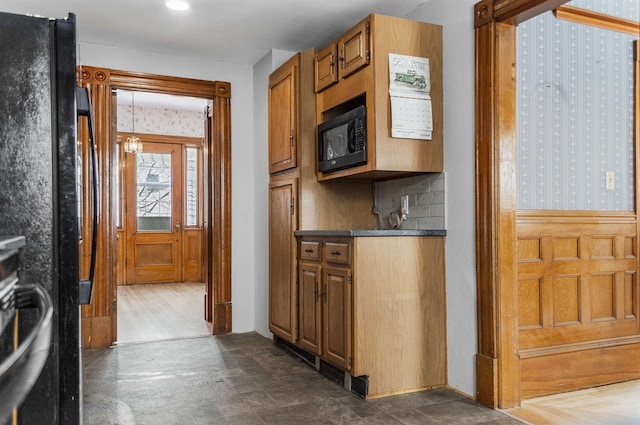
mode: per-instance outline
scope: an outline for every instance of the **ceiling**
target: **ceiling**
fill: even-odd
[[[0,0],[0,11],[57,18],[65,18],[69,12],[76,14],[78,41],[130,48],[159,53],[205,59],[236,64],[254,65],[272,49],[292,51],[301,51],[311,47],[323,47],[370,13],[379,13],[405,17],[430,0],[189,0],[190,9],[183,12],[172,11],[165,7],[163,0]]]

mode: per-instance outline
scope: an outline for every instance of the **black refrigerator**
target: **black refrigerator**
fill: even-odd
[[[75,424],[82,423],[79,289],[79,237],[76,112],[76,62],[75,17],[71,13],[67,19],[51,19],[0,13],[0,235],[24,236],[25,243],[20,252],[19,281],[41,285],[50,296],[53,308],[49,349],[43,368],[32,389],[17,408],[18,424]],[[17,322],[18,335],[28,335],[36,320],[36,314],[25,310],[20,312]],[[6,423],[7,417],[0,419],[0,425]]]

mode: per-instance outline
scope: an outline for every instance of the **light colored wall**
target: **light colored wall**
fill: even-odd
[[[446,181],[447,214],[446,261],[448,384],[466,394],[475,396],[475,355],[477,351],[476,289],[475,268],[475,157],[474,92],[474,19],[473,7],[477,0],[432,0],[416,10],[407,17],[411,19],[443,25],[443,50],[444,146]]]
[[[136,133],[158,134],[176,136],[197,137],[204,138],[204,112],[180,110],[168,108],[158,108],[146,106],[135,106],[135,114],[132,114],[132,109],[131,105],[123,105],[119,104],[117,108],[117,130],[120,132],[131,132],[133,128]],[[132,117],[135,117],[135,127],[133,123]]]
[[[254,144],[253,71],[251,66],[239,65],[200,59],[174,56],[89,43],[80,43],[78,63],[83,65],[207,80],[227,81],[231,83],[232,180],[232,299],[233,303],[232,320],[233,332],[246,332],[255,330],[255,317],[256,247],[254,243],[254,211],[261,209],[266,212],[266,205],[256,205],[254,185]],[[266,273],[263,269],[258,273]]]
[[[633,41],[639,37],[555,18],[552,12],[547,12],[517,26],[517,129],[518,133],[517,154],[517,200],[519,209],[580,210],[633,210],[635,186],[634,177],[634,56]],[[611,0],[598,3],[597,8],[603,13],[637,20],[640,15],[640,3],[626,0]],[[606,172],[614,173],[614,188],[606,189]],[[576,7],[593,6],[595,2],[582,0]]]
[[[254,103],[254,147],[255,151],[254,166],[254,180],[256,208],[254,212],[254,226],[255,230],[254,241],[256,253],[256,267],[255,290],[255,331],[268,338],[273,337],[268,328],[268,274],[269,270],[268,259],[268,192],[269,182],[268,159],[268,85],[269,75],[282,64],[296,53],[294,52],[273,50],[253,66]]]

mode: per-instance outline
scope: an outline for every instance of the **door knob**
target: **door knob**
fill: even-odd
[[[181,227],[181,225],[179,221],[176,221],[175,227],[176,229],[180,229]]]

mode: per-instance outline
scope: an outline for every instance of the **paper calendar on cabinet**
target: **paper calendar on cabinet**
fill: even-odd
[[[409,138],[431,140],[433,128],[432,115],[432,107],[430,95],[430,82],[429,59],[411,56],[393,54],[389,54],[389,61],[390,79],[389,90],[391,102],[391,136],[397,138]]]

